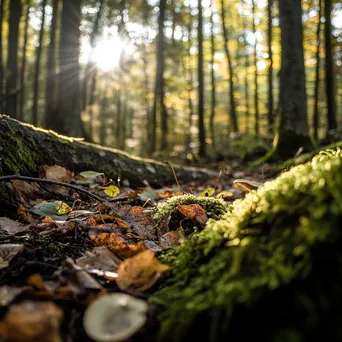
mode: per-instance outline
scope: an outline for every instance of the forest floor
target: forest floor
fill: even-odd
[[[152,307],[145,306],[158,280],[170,267],[158,262],[158,256],[175,247],[195,230],[203,229],[209,218],[217,219],[219,214],[217,208],[223,212],[223,208],[268,180],[274,178],[292,166],[291,162],[284,168],[269,163],[255,169],[247,165],[253,156],[244,150],[245,146],[237,143],[235,154],[230,160],[209,161],[205,166],[218,171],[216,177],[206,181],[196,181],[179,185],[175,177],[175,186],[156,189],[149,187],[134,189],[122,186],[95,170],[86,170],[77,174],[58,165],[43,167],[40,179],[47,180],[44,184],[38,179],[5,179],[10,184],[18,207],[15,220],[0,216],[0,302],[1,310],[0,335],[7,341],[53,341],[106,340],[100,334],[113,334],[113,340],[126,340],[152,341],[151,334],[155,323]],[[102,317],[101,298],[110,298],[114,292],[123,295],[115,299],[110,310],[118,310],[119,315],[111,313],[110,317]],[[169,203],[168,212],[161,214],[164,202]],[[112,321],[118,316],[123,316],[122,322]],[[107,325],[116,326],[116,332]],[[142,300],[139,305],[134,299]],[[226,175],[223,182],[221,174]],[[259,156],[262,147],[255,156]],[[55,181],[62,182],[56,186]]]

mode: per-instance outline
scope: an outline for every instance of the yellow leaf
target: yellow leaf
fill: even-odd
[[[55,201],[55,208],[57,212],[58,215],[64,215],[69,213],[73,210],[72,209],[69,205],[64,202],[60,201]]]
[[[199,194],[199,196],[203,196],[208,197],[213,195],[215,191],[215,189],[213,188],[208,188],[204,190]]]
[[[109,185],[111,186],[105,187],[103,191],[109,196],[111,197],[115,197],[119,195],[120,193],[120,189],[114,185]]]

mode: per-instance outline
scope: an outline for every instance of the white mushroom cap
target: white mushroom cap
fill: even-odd
[[[137,332],[146,322],[147,318],[148,305],[145,301],[133,297],[123,293],[114,293],[101,297],[90,304],[85,313],[83,321],[84,328],[89,337],[98,342],[114,342],[126,340]]]

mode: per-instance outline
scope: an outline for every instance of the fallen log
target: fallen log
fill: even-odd
[[[54,132],[41,129],[18,121],[4,115],[0,115],[0,176],[12,174],[31,175],[36,175],[40,165],[60,165],[75,172],[91,170],[105,173],[107,177],[116,180],[119,176],[121,181],[132,187],[136,187],[149,185],[156,188],[176,183],[170,166],[160,162],[148,159],[139,158],[118,150],[80,141],[74,138],[62,136]],[[193,180],[204,180],[218,175],[208,170],[189,167],[174,166],[178,179],[182,182],[187,182]]]

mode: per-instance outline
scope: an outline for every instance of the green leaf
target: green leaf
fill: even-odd
[[[58,208],[61,206],[56,206],[56,202],[60,202],[61,201],[58,201],[54,202],[45,202],[38,204],[31,209],[30,212],[41,217],[49,216],[50,217],[54,220],[65,220],[69,217],[66,215],[59,215],[58,212]]]

